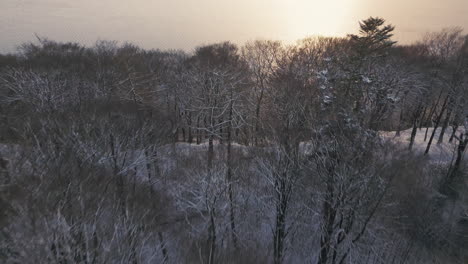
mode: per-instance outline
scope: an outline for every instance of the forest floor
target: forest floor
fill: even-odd
[[[454,138],[452,142],[448,142],[452,133],[452,129],[449,127],[445,133],[444,138],[442,143],[438,143],[438,141],[441,129],[437,129],[428,155],[430,159],[434,162],[450,162],[456,158],[456,154],[458,145],[458,140]],[[412,129],[411,129],[401,131],[399,136],[396,136],[396,131],[391,131],[379,132],[383,139],[396,143],[402,147],[407,149],[409,146],[411,135]],[[422,128],[423,129],[418,129],[413,147],[413,152],[416,154],[423,154],[425,151],[430,138],[434,128]],[[456,135],[458,136],[464,130],[459,129]],[[426,136],[426,129],[427,129],[427,139]]]

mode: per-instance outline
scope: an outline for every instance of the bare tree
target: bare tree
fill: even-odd
[[[261,130],[261,113],[265,98],[268,95],[271,84],[271,79],[278,66],[278,62],[283,48],[281,42],[277,41],[262,41],[258,40],[246,44],[242,49],[242,55],[248,66],[253,77],[255,85],[253,86],[254,90],[251,92],[254,96],[255,100],[254,141],[255,145],[260,144],[258,142]]]

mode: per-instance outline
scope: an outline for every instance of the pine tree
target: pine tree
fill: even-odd
[[[377,17],[371,17],[359,23],[360,27],[359,35],[350,35],[351,40],[355,47],[358,55],[361,57],[374,56],[379,56],[386,55],[388,49],[392,47],[396,42],[391,39],[393,36],[392,32],[394,31],[395,27],[391,25],[385,25],[385,20],[381,18]]]

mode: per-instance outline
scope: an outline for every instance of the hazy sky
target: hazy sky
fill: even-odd
[[[54,40],[79,42],[91,46],[97,39],[128,41],[135,43],[145,48],[170,48],[190,50],[197,45],[226,40],[230,40],[239,43],[255,39],[278,39],[290,42],[313,34],[330,35],[343,35],[356,32],[358,27],[358,21],[371,16],[381,16],[397,27],[396,36],[398,40],[408,42],[420,38],[426,31],[432,31],[451,26],[460,26],[468,29],[468,0],[0,0],[0,52],[12,52],[21,42],[34,40],[34,33]]]

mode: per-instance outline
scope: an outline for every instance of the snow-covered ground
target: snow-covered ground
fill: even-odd
[[[179,167],[180,160],[197,160],[194,162],[206,162],[206,157],[208,149],[208,142],[204,142],[200,144],[180,142],[157,147],[155,157],[147,157],[144,151],[138,150],[128,151],[127,155],[123,155],[128,163],[125,169],[137,169],[137,174],[141,179],[145,179],[147,174],[147,164],[156,162],[159,165],[160,173],[165,174]],[[452,132],[451,128],[447,129],[445,134],[443,143],[438,144],[440,128],[436,131],[428,157],[434,162],[442,162],[444,163],[452,161],[455,157],[458,145],[458,140],[454,139],[451,143],[448,142]],[[380,131],[380,136],[386,141],[394,143],[403,150],[408,149],[412,129],[401,131],[399,136],[396,136],[396,131]],[[416,154],[423,154],[426,148],[432,132],[434,128],[429,128],[427,132],[427,138],[425,141],[426,128],[418,129],[412,151]],[[236,143],[232,143],[233,150],[242,160],[253,160],[259,147],[247,146]],[[0,157],[9,160],[17,160],[22,146],[16,144],[0,144]],[[217,140],[214,143],[214,150],[216,159],[223,161],[226,159],[226,144],[220,144]],[[309,142],[302,142],[299,147],[302,154],[309,154],[312,150],[312,144]],[[272,147],[262,147],[263,151],[267,149],[272,150]],[[457,135],[464,131],[460,129],[457,133]],[[109,157],[103,157],[105,162]]]
[[[454,139],[452,143],[449,143],[449,139],[452,133],[452,129],[448,128],[445,133],[443,143],[437,144],[441,130],[439,127],[436,131],[429,153],[429,158],[434,161],[445,162],[449,162],[455,157],[458,145],[458,140]],[[381,137],[392,142],[396,143],[401,146],[402,149],[408,149],[410,141],[412,129],[408,129],[400,132],[400,136],[396,136],[396,131],[380,132]],[[427,138],[425,141],[426,128],[418,129],[413,147],[413,152],[419,154],[423,154],[425,151],[430,138],[434,128],[428,128]],[[460,129],[457,133],[457,137],[463,130]]]

